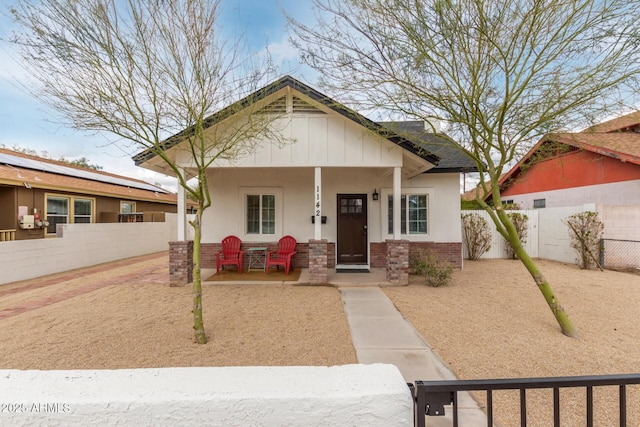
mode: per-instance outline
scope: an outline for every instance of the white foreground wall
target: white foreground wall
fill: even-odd
[[[0,370],[0,425],[25,426],[38,425],[57,426],[80,425],[143,425],[166,426],[198,425],[213,426],[413,426],[413,405],[409,389],[397,368],[393,365],[375,364],[326,367],[230,367],[142,369],[120,370],[36,371]]]
[[[168,250],[168,242],[175,239],[177,235],[175,214],[166,216],[166,222],[142,223],[69,224],[60,225],[58,229],[58,237],[41,239],[4,242],[0,243],[0,284],[29,279],[46,275],[131,257]]]

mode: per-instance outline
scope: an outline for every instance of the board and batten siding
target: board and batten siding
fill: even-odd
[[[331,166],[350,167],[384,167],[403,166],[403,150],[391,142],[368,131],[350,120],[340,116],[327,115],[295,115],[288,119],[279,119],[285,140],[283,142],[261,141],[254,152],[231,163],[224,161],[213,163],[212,167],[288,167],[311,166],[327,167]]]

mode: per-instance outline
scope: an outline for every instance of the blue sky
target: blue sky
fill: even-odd
[[[168,188],[175,188],[174,180],[134,166],[131,156],[131,151],[110,143],[104,135],[92,135],[79,132],[54,122],[58,118],[43,105],[15,85],[12,80],[20,77],[20,68],[11,52],[12,47],[5,42],[0,41],[0,147],[4,145],[10,148],[15,145],[35,150],[39,153],[46,152],[49,157],[75,159],[86,157],[91,163],[101,165],[105,171],[145,180],[152,183],[158,183]],[[245,33],[252,50],[259,51],[267,46],[282,70],[281,74],[289,74],[313,86],[311,71],[299,65],[296,53],[287,41],[286,20],[280,9],[284,8],[291,15],[304,22],[313,17],[310,0],[222,0],[221,24],[231,33]],[[0,0],[0,39],[8,37],[12,29],[11,22],[6,16],[7,7],[15,2],[11,0]]]

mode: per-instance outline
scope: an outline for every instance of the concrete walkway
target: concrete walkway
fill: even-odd
[[[415,329],[399,312],[378,286],[371,287],[339,287],[358,360],[361,364],[386,363],[396,365],[408,383],[413,383],[417,380],[453,380],[457,379],[448,367],[424,340]],[[487,426],[487,420],[485,415],[468,393],[460,393],[458,397],[459,401],[459,422],[461,426]],[[427,427],[452,426],[452,407],[445,407],[446,417],[427,417]]]

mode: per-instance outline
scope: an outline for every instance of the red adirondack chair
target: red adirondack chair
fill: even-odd
[[[272,251],[267,253],[266,264],[266,272],[268,275],[270,266],[276,266],[276,268],[283,266],[285,270],[285,275],[288,275],[291,269],[291,260],[295,252],[297,240],[291,236],[284,236],[279,241],[277,251]]]
[[[219,274],[220,267],[226,265],[236,265],[239,273],[242,274],[243,256],[244,252],[240,250],[241,240],[235,236],[227,236],[222,241],[222,251],[215,253],[216,261],[216,274]]]

